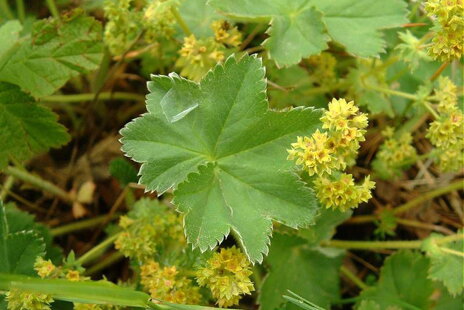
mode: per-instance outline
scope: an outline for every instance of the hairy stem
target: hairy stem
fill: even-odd
[[[423,240],[403,241],[360,241],[338,240],[329,240],[321,243],[322,246],[326,247],[330,247],[348,249],[368,250],[375,249],[418,249],[421,247]],[[443,244],[464,239],[464,234],[455,234],[450,236],[444,237],[436,240],[436,244]]]
[[[357,286],[362,290],[367,289],[369,286],[365,284],[362,280],[349,270],[347,267],[343,266],[340,269],[343,274]]]
[[[188,36],[192,35],[192,33],[188,26],[180,14],[177,8],[173,6],[171,8],[171,12],[179,25],[186,36]]]
[[[103,215],[101,216],[95,217],[90,219],[78,221],[58,227],[54,228],[50,230],[51,234],[55,237],[86,229],[91,228],[100,224],[108,220],[108,216],[107,215]],[[115,214],[109,219],[113,219],[118,217],[120,215],[116,214]]]
[[[421,204],[421,203],[434,198],[453,191],[461,189],[464,189],[464,179],[459,179],[459,180],[448,185],[434,190],[423,194],[420,196],[412,200],[393,209],[393,214],[400,214],[405,212]],[[377,220],[379,216],[371,215],[362,215],[360,216],[355,216],[347,220],[346,223],[355,224],[370,222]]]
[[[60,15],[55,2],[54,0],[46,0],[46,2],[52,16],[58,20],[60,21],[61,20]]]
[[[78,258],[76,262],[82,265],[83,265],[87,264],[95,259],[101,255],[106,249],[112,245],[119,235],[119,233],[118,233],[109,237],[93,248],[80,257]]]
[[[18,15],[18,19],[23,23],[25,18],[25,13],[24,0],[16,0],[16,7]]]
[[[85,93],[83,94],[61,95],[55,95],[49,96],[42,98],[42,101],[47,102],[63,102],[74,103],[93,100],[95,93]],[[135,93],[121,92],[102,92],[99,96],[99,100],[125,100],[142,101],[146,100],[144,96]]]
[[[63,200],[67,202],[72,202],[75,200],[67,192],[53,184],[41,178],[26,171],[12,166],[8,166],[4,171],[5,174],[12,176],[16,178],[32,185],[40,189],[55,195]]]

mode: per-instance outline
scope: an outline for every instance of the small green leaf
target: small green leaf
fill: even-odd
[[[116,158],[110,162],[109,167],[110,174],[117,179],[122,186],[127,186],[128,184],[133,182],[136,183],[138,178],[137,176],[137,172],[133,165],[124,158]]]
[[[223,20],[224,16],[218,14],[214,8],[207,4],[208,0],[190,0],[188,1],[182,1],[179,10],[180,14],[196,38],[203,38],[214,35],[213,31],[211,27],[212,22],[216,20]]]
[[[308,247],[305,240],[291,235],[275,234],[272,240],[269,256],[265,259],[270,269],[261,289],[261,293],[259,297],[260,309],[266,310],[281,309],[280,307],[285,301],[283,296],[289,290],[319,306],[325,308],[330,309],[330,304],[339,298],[339,270],[341,266],[343,255],[332,257],[327,256],[315,248]],[[295,305],[291,304],[287,304],[285,309],[300,309]]]
[[[58,147],[64,144],[70,139],[64,127],[57,122],[57,115],[45,107],[35,104],[32,98],[25,94],[15,85],[0,82],[0,169],[4,168],[10,159],[21,161],[27,160],[38,154],[46,151],[52,147]]]
[[[10,233],[6,215],[5,208],[0,201],[0,272],[5,273],[12,273],[30,275],[35,275],[33,267],[36,257],[44,255],[45,245],[42,239],[37,236],[33,231],[22,231],[14,233]]]
[[[312,109],[295,109],[285,112],[267,111],[266,86],[263,69],[260,59],[245,55],[239,62],[233,57],[228,58],[224,65],[218,65],[198,84],[176,77],[154,76],[149,84],[150,93],[147,97],[148,113],[130,123],[122,131],[123,152],[142,164],[140,182],[145,185],[147,190],[155,190],[161,193],[171,188],[179,187],[174,193],[174,201],[180,211],[185,212],[185,228],[188,241],[203,251],[220,243],[232,230],[242,244],[248,257],[253,261],[261,261],[267,250],[273,219],[295,228],[312,223],[317,208],[317,204],[312,190],[304,186],[293,171],[293,164],[287,160],[287,148],[297,135],[310,135],[320,124],[320,112]],[[161,102],[174,86],[182,90],[183,97],[170,101],[170,105],[185,107],[186,103],[197,102],[198,107],[179,120],[173,123],[167,118]]]
[[[32,34],[13,43],[18,44],[14,53],[5,53],[10,57],[2,57],[0,48],[0,81],[12,83],[20,86],[22,90],[36,97],[43,97],[51,94],[61,87],[71,78],[81,73],[85,73],[97,69],[103,55],[102,51],[103,47],[101,37],[101,24],[93,18],[80,15],[67,18],[66,22],[61,25],[59,21],[52,19],[39,21],[34,24]],[[2,29],[8,26],[7,30],[12,27],[9,23],[0,28]],[[0,34],[6,30],[0,30]]]
[[[439,246],[434,243],[434,239],[438,239],[442,236],[438,234],[431,234],[433,235],[426,240],[425,239],[423,248],[430,259],[430,267],[428,273],[428,277],[433,280],[441,282],[448,290],[451,295],[455,296],[462,293],[464,289],[464,273],[463,269],[464,263],[464,257],[445,251],[448,249],[464,255],[464,241],[462,240],[449,243]]]
[[[268,22],[271,26],[268,31],[270,38],[265,41],[264,45],[269,51],[270,57],[275,60],[277,66],[287,66],[298,63],[302,58],[317,54],[327,48],[328,37],[325,33],[321,12],[317,11],[312,3],[306,0],[296,0],[292,1],[280,0],[256,0],[252,1],[246,0],[213,0],[209,3],[228,16],[241,20],[249,20],[259,22]]]
[[[394,307],[398,307],[406,309],[429,309],[430,303],[429,298],[433,291],[433,284],[431,280],[427,279],[427,271],[429,267],[429,260],[418,252],[404,251],[400,251],[388,257],[385,261],[384,265],[381,270],[380,278],[377,284],[373,287],[364,290],[360,296],[364,302],[372,305],[377,304],[379,308],[368,308],[366,304],[363,309],[371,309],[386,310]]]

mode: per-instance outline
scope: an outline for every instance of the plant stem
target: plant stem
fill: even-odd
[[[8,19],[14,19],[14,16],[9,5],[7,0],[0,0],[0,11],[4,12],[4,13]]]
[[[50,230],[51,234],[55,237],[86,229],[96,226],[103,222],[107,221],[108,217],[107,215],[103,215],[101,216],[95,217],[90,219],[78,221],[58,227],[54,228]],[[109,219],[113,219],[118,217],[120,215],[116,214],[115,214]]]
[[[67,192],[53,184],[41,178],[26,171],[12,166],[8,166],[4,171],[5,174],[12,176],[18,179],[35,186],[45,191],[55,195],[67,202],[72,202],[75,200]]]
[[[433,81],[445,70],[449,63],[447,62],[446,62],[442,64],[434,73],[430,78],[431,81]]]
[[[171,12],[179,25],[183,31],[186,36],[188,36],[192,35],[192,33],[188,26],[180,14],[177,8],[173,6],[171,8]]]
[[[4,201],[8,194],[10,190],[14,183],[14,177],[12,176],[8,176],[4,184],[0,193],[0,201]]]
[[[446,253],[454,255],[461,257],[464,257],[464,253],[462,252],[447,248],[443,247],[440,247],[440,250]]]
[[[250,34],[247,37],[241,44],[239,47],[239,51],[241,51],[245,49],[248,45],[262,29],[264,25],[262,24],[257,24]]]
[[[387,88],[380,87],[372,85],[365,83],[364,85],[367,87],[372,89],[378,91],[388,94],[403,97],[412,100],[418,100],[418,97],[415,95],[410,94],[405,92],[398,91]]]
[[[362,280],[353,273],[346,267],[345,266],[341,266],[341,269],[340,269],[343,274],[357,286],[362,290],[367,289],[369,286],[365,284]]]
[[[116,251],[106,257],[101,261],[89,268],[85,271],[85,275],[92,275],[123,259],[125,257],[124,256],[121,252],[117,251]]]
[[[60,15],[55,2],[54,0],[46,0],[48,8],[49,8],[51,15],[59,21],[61,20]]]
[[[23,23],[25,19],[25,9],[23,0],[16,0],[16,6],[18,14],[18,19]]]
[[[78,102],[89,101],[93,100],[95,93],[85,93],[83,94],[61,95],[55,95],[49,96],[42,98],[42,101],[47,102],[66,102],[73,103]],[[99,100],[125,100],[142,101],[146,100],[144,96],[135,93],[121,92],[102,92],[99,96]]]
[[[82,265],[83,265],[87,264],[95,259],[103,253],[107,248],[111,246],[118,237],[120,233],[118,233],[109,237],[96,246],[94,247],[76,260],[76,262]]]
[[[423,202],[434,198],[455,190],[464,189],[464,179],[461,179],[441,188],[431,191],[420,196],[392,210],[394,214],[398,214],[403,213]]]
[[[422,240],[404,241],[360,241],[338,240],[329,240],[321,243],[322,246],[326,247],[330,247],[348,249],[368,250],[373,249],[419,249],[423,242]],[[436,240],[436,244],[444,244],[455,241],[459,240],[464,239],[464,234],[455,234],[450,236],[444,237]]]
[[[412,200],[393,209],[393,214],[399,214],[403,213],[416,206],[421,204],[423,202],[434,198],[453,191],[464,188],[464,178],[459,180],[441,188],[436,189],[432,191],[426,193]],[[378,217],[374,215],[362,215],[360,216],[355,216],[347,220],[346,223],[354,224],[371,222],[378,219]]]

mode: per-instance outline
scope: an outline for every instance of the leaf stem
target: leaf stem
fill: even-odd
[[[23,23],[25,19],[25,12],[24,1],[22,0],[16,0],[16,7],[18,14],[18,19],[19,19],[21,23]]]
[[[74,199],[67,192],[53,184],[41,178],[26,171],[12,166],[5,167],[4,173],[11,176],[30,184],[35,186],[38,188],[55,195],[67,202],[74,202]]]
[[[430,81],[433,81],[445,70],[449,63],[447,62],[443,62],[445,63],[442,63],[440,67],[436,70],[430,78]]]
[[[51,15],[59,21],[61,21],[61,18],[55,2],[54,0],[46,0],[48,8],[49,8]]]
[[[373,85],[372,85],[365,83],[364,85],[367,87],[377,91],[392,95],[403,97],[412,100],[418,100],[418,97],[415,95],[410,94],[405,92],[398,91],[387,88],[380,87]]]
[[[462,252],[451,249],[444,247],[439,247],[441,251],[442,251],[449,254],[454,255],[461,257],[464,257],[464,253]]]
[[[348,249],[368,250],[373,249],[420,249],[422,245],[423,241],[422,240],[402,241],[361,241],[339,240],[331,240],[327,241],[323,241],[320,246]],[[436,240],[436,244],[443,244],[464,239],[464,234],[460,233],[449,236],[441,238]]]
[[[186,36],[188,36],[192,35],[192,33],[188,26],[180,14],[177,8],[173,6],[171,8],[171,12],[179,25]]]
[[[346,267],[342,265],[340,270],[343,274],[357,286],[362,290],[367,289],[369,286],[365,284],[362,280],[353,273]]]
[[[400,214],[405,212],[421,204],[421,203],[434,198],[453,191],[455,190],[464,189],[464,179],[459,179],[459,180],[448,185],[434,190],[426,193],[399,206],[393,209],[393,214]],[[365,223],[374,221],[378,219],[378,217],[374,215],[363,215],[359,216],[355,216],[347,220],[346,223],[354,224]]]
[[[10,19],[14,19],[14,16],[9,5],[7,0],[0,0],[0,11],[4,12],[7,18]]]
[[[92,275],[123,259],[125,257],[124,256],[121,252],[117,251],[112,253],[106,257],[101,261],[89,268],[85,271],[85,275]]]
[[[55,95],[49,96],[42,98],[42,101],[47,102],[66,102],[73,103],[93,100],[95,93],[85,93],[83,94],[61,95]],[[144,96],[135,93],[123,92],[102,92],[99,96],[99,100],[125,100],[142,101],[146,100]]]
[[[0,193],[0,201],[4,201],[5,199],[8,195],[9,191],[13,185],[14,183],[14,177],[10,175],[11,176],[8,176],[5,182],[2,187],[2,189]]]
[[[95,259],[103,253],[107,248],[111,246],[118,237],[120,233],[118,233],[109,237],[96,246],[94,247],[76,260],[76,262],[82,265],[83,265],[87,264]]]
[[[103,215],[101,216],[95,217],[90,219],[78,221],[58,227],[54,228],[50,230],[51,234],[55,237],[86,229],[96,226],[106,221],[107,221],[108,217],[107,215]],[[109,219],[113,219],[118,217],[120,215],[116,214],[115,214]]]

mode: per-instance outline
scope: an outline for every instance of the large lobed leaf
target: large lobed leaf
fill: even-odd
[[[271,26],[268,32],[270,37],[264,44],[269,51],[270,56],[279,65],[287,66],[299,62],[302,58],[317,54],[326,49],[329,38],[340,43],[346,47],[347,51],[357,56],[365,57],[374,56],[383,51],[385,43],[379,32],[380,29],[397,27],[406,22],[406,3],[401,0],[385,0],[381,1],[363,0],[297,0],[293,1],[281,0],[211,0],[210,4],[231,18],[260,22],[268,22]]]
[[[97,69],[103,55],[103,47],[101,39],[101,25],[94,18],[81,15],[66,17],[64,24],[54,19],[37,21],[33,26],[32,34],[19,39],[17,34],[21,28],[18,22],[12,21],[0,27],[0,42],[10,42],[4,47],[0,47],[0,81],[12,83],[20,86],[22,90],[37,98],[49,95],[61,87],[71,78],[81,73],[86,73]]]
[[[0,82],[0,169],[5,167],[10,159],[18,161],[28,160],[33,156],[39,153],[47,151],[50,147],[58,147],[64,144],[70,139],[64,127],[57,122],[57,115],[45,107],[35,104],[32,98],[24,93],[15,85]]]
[[[231,56],[223,65],[218,65],[198,84],[175,76],[154,76],[148,85],[150,93],[147,97],[148,113],[128,124],[121,132],[124,152],[138,162],[142,163],[140,183],[144,184],[147,190],[162,192],[176,187],[174,201],[180,211],[185,213],[185,230],[189,242],[204,251],[217,245],[232,231],[241,243],[250,261],[261,261],[267,250],[273,219],[295,228],[312,223],[317,207],[313,191],[303,185],[292,171],[292,163],[286,160],[287,154],[286,149],[297,135],[310,135],[319,125],[320,112],[312,109],[296,109],[285,112],[268,111],[264,70],[260,60],[254,57],[244,56],[240,61]]]

